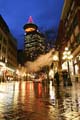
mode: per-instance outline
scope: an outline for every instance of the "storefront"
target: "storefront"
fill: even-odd
[[[80,53],[72,60],[68,61],[69,63],[69,67],[70,75],[73,76],[74,79],[78,81],[79,79],[80,81]],[[62,65],[62,70],[67,70],[68,72],[68,65],[66,60]]]
[[[6,67],[4,62],[0,61],[0,82],[3,81],[4,81],[5,71],[6,71]]]
[[[1,62],[0,63],[0,82],[3,82],[9,80],[13,80],[15,70],[9,67],[7,67],[5,63]]]
[[[74,72],[76,79],[76,80],[80,80],[80,54],[79,54],[75,57],[74,62]]]
[[[68,64],[66,60],[62,65],[62,70],[67,70],[68,71],[68,69],[69,69],[70,75],[74,75],[73,62],[72,60],[68,61]],[[69,67],[69,68],[68,67]]]

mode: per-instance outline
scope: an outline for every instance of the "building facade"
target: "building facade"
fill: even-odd
[[[13,76],[13,72],[14,72],[17,66],[17,42],[13,36],[12,36],[8,27],[6,23],[0,14],[0,77],[1,79],[5,79],[7,77]]]
[[[64,52],[66,47],[68,48],[71,53],[70,53],[73,57],[72,59],[68,60],[69,64],[69,69],[71,74],[79,77],[80,75],[80,1],[78,0],[65,0],[64,5],[62,12],[61,20],[60,22],[58,34],[56,43],[56,47],[58,48],[60,55],[60,63],[59,63],[61,68],[64,69],[64,68],[68,69],[67,66],[66,61],[67,63],[67,60],[63,60],[62,58],[63,56],[63,52]]]
[[[45,50],[45,38],[43,34],[39,32],[38,27],[37,25],[33,23],[32,17],[30,16],[28,23],[24,25],[25,35],[24,46],[24,50],[26,54],[26,60],[29,61],[35,61],[33,60],[38,59],[36,58],[40,56],[38,55],[44,54]]]

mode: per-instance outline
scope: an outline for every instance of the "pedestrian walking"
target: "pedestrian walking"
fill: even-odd
[[[68,74],[68,86],[72,86],[72,83],[71,78],[69,72]]]
[[[68,82],[68,72],[67,71],[63,71],[62,73],[63,81],[64,86],[67,86]]]
[[[57,84],[58,87],[60,83],[59,77],[59,75],[58,71],[57,71],[54,76],[56,84]]]

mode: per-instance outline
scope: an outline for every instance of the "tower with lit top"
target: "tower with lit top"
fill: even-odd
[[[37,31],[38,28],[37,25],[34,24],[33,21],[32,17],[30,16],[28,20],[28,23],[24,25],[24,29],[26,33],[33,32],[33,31]]]
[[[29,61],[34,61],[39,55],[44,54],[45,50],[45,38],[43,34],[39,32],[38,27],[36,24],[35,25],[31,16],[30,16],[28,20],[28,23],[24,25],[24,28],[23,26],[25,33],[24,46],[24,50],[26,54],[26,60]]]

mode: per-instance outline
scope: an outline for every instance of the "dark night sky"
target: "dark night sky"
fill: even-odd
[[[60,19],[63,6],[64,2],[64,0],[0,0],[0,13],[5,21],[6,21],[7,25],[8,25],[11,32],[16,39],[17,39],[18,43],[18,49],[22,49],[23,48],[24,38],[24,32],[23,28],[24,24],[26,24],[28,22],[29,16],[32,16],[33,20],[33,21],[38,27],[41,32],[46,33],[47,33],[47,34],[49,41],[51,41],[55,39],[57,35],[58,27]]]

